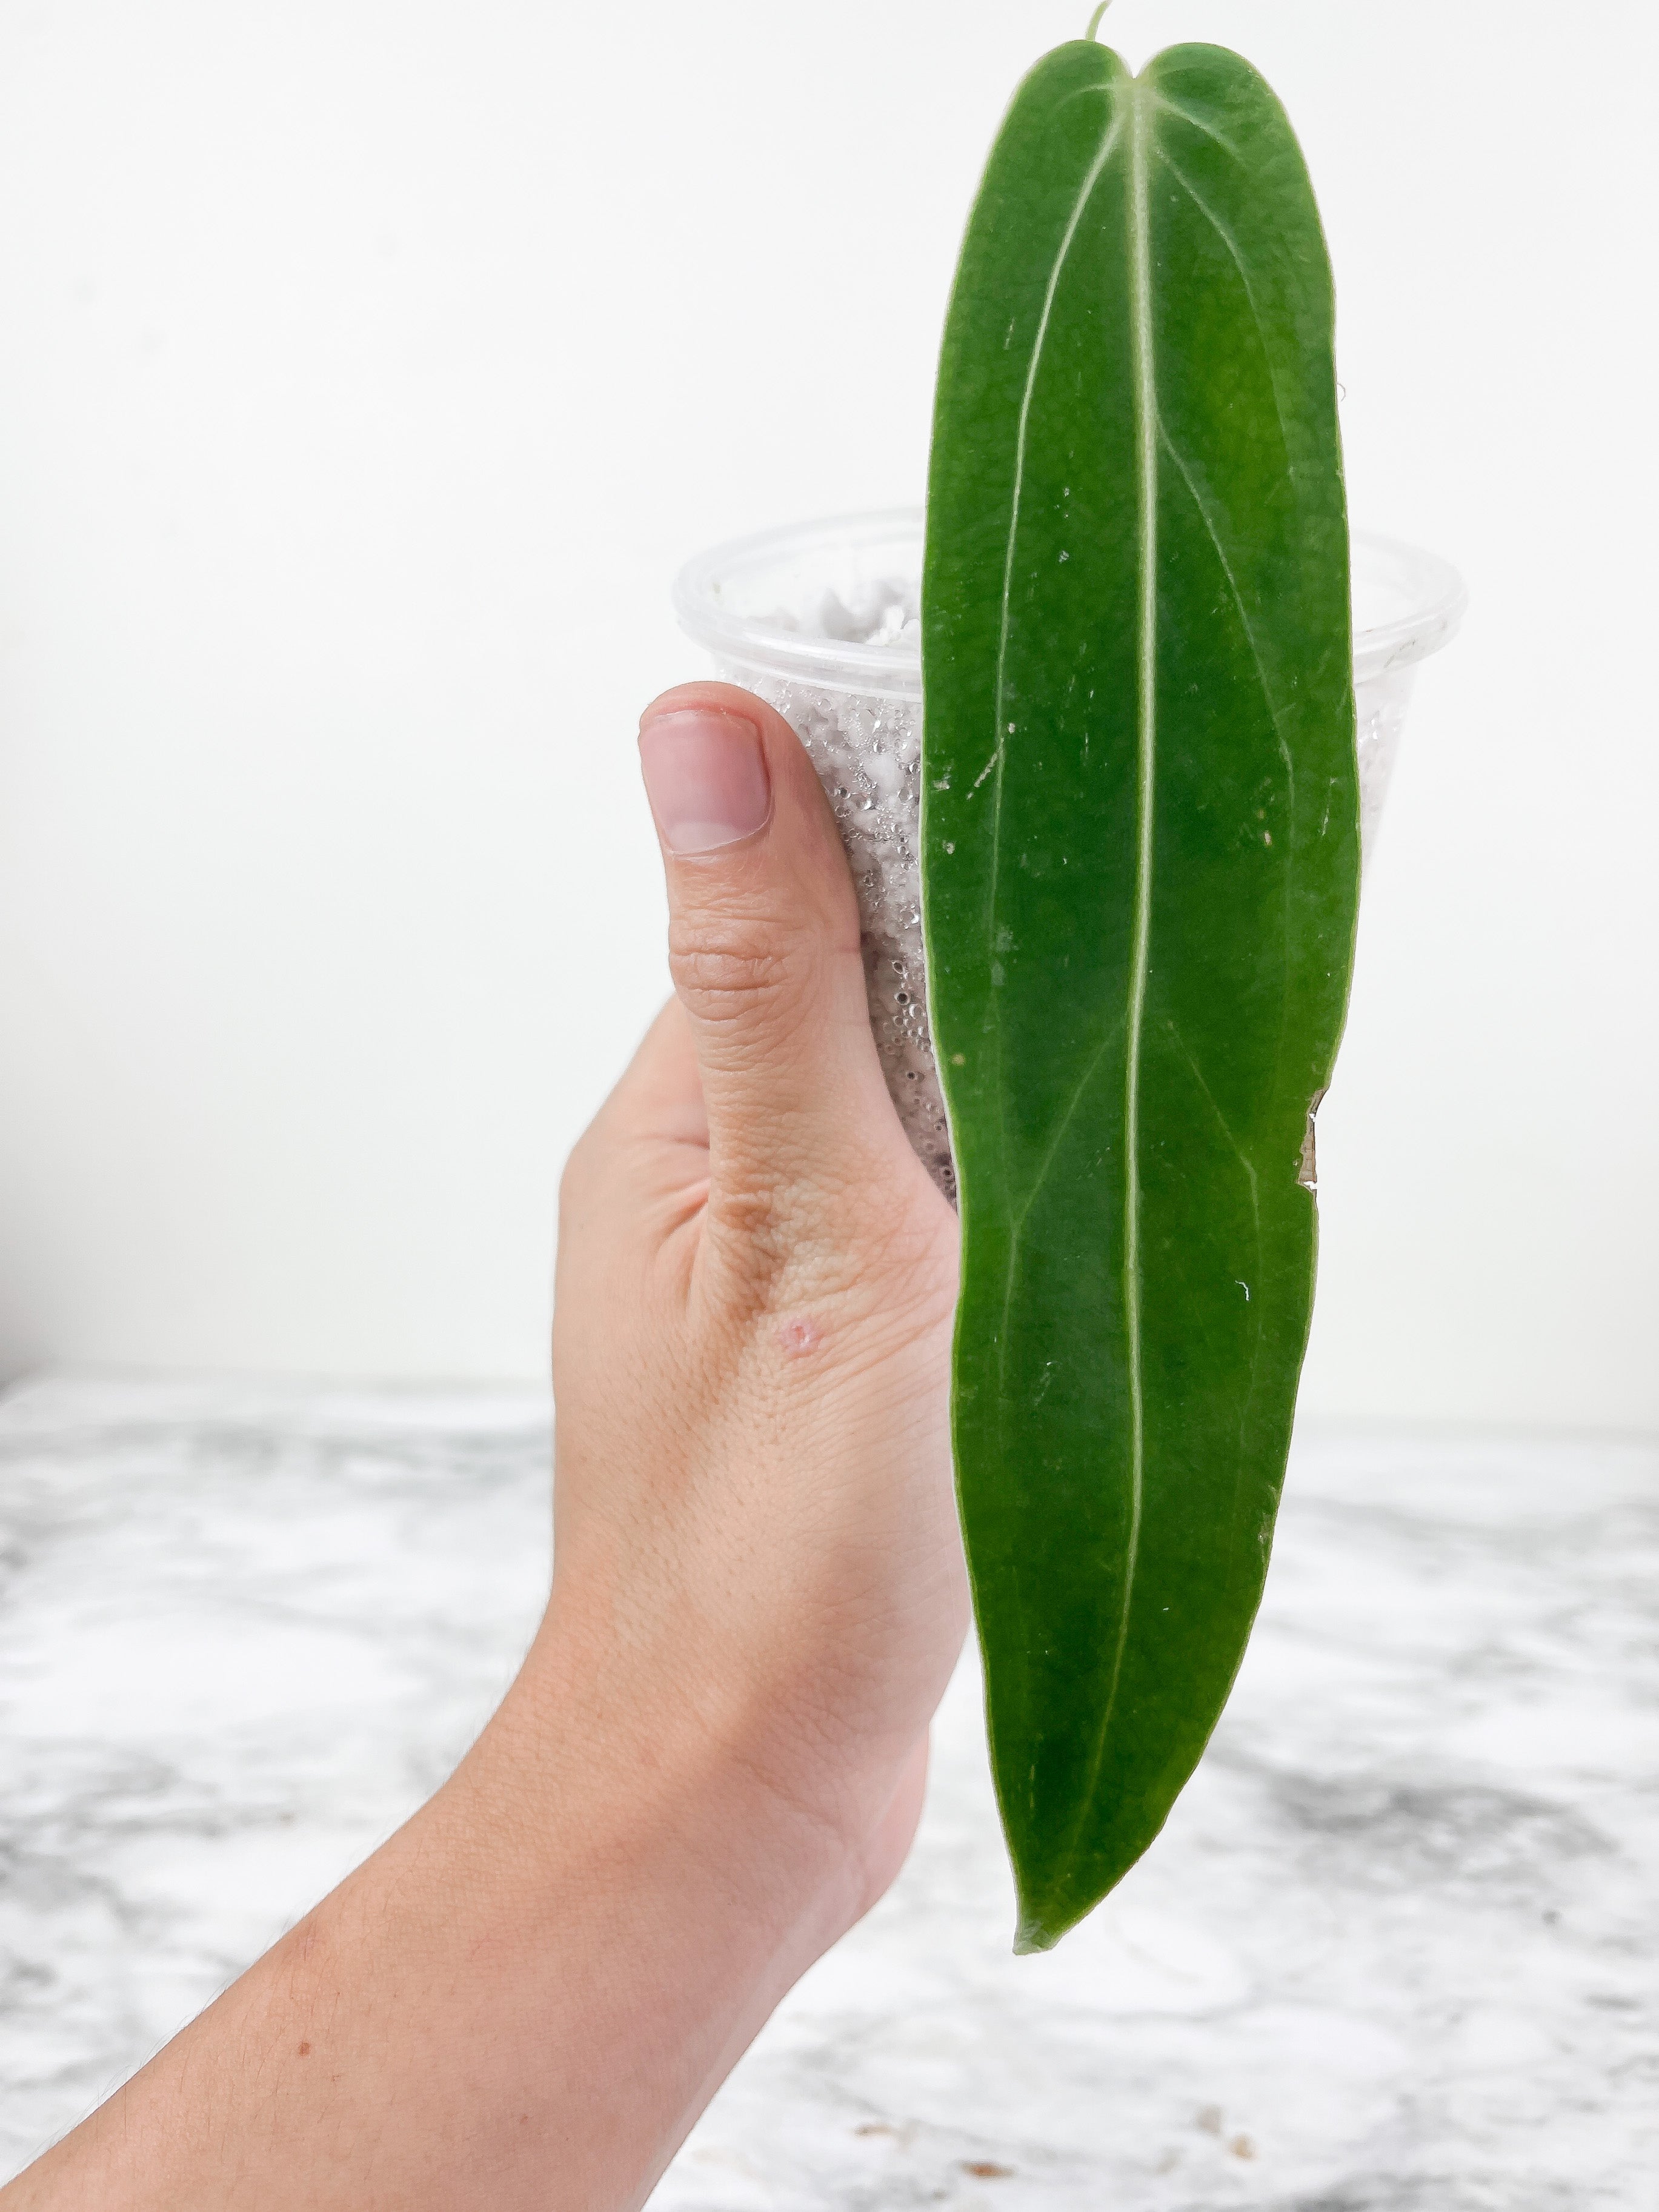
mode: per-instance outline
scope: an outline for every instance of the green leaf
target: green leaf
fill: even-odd
[[[1316,1247],[1310,1117],[1329,1080],[1346,1010],[1360,878],[1347,533],[1336,409],[1329,264],[1305,166],[1281,106],[1245,62],[1212,46],[1171,49],[1134,79],[1115,53],[1083,41],[1050,53],[1023,84],[993,154],[968,232],[942,350],[924,580],[924,883],[931,1009],[960,1176],[964,1273],[955,1356],[955,1437],[962,1512],[984,1655],[994,1769],[1020,1891],[1019,1948],[1046,1948],[1091,1909],[1147,1849],[1200,1756],[1234,1680],[1262,1589],[1311,1310]]]

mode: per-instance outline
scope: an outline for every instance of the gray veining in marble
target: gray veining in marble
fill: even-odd
[[[922,1838],[896,1892],[793,1994],[710,2110],[657,2194],[656,2212],[1649,2212],[1659,2192],[1659,1450],[1634,1444],[1350,1439],[1298,1448],[1263,1620],[1216,1745],[1155,1850],[1097,1917],[1049,1958],[1018,1960],[969,1668],[946,1700]],[[0,2172],[74,2121],[408,1814],[455,1760],[509,1678],[537,1617],[546,1567],[547,1406],[535,1393],[349,1392],[64,1377],[19,1391],[0,1413]]]

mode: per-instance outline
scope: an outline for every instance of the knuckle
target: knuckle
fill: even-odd
[[[722,1261],[720,1284],[728,1310],[744,1323],[758,1322],[803,1306],[842,1313],[857,1304],[865,1293],[860,1281],[861,1256],[847,1237],[836,1215],[832,1195],[809,1179],[739,1180],[729,1175],[710,1197],[709,1229]]]
[[[776,1188],[759,1180],[739,1182],[727,1176],[710,1192],[708,1228],[714,1249],[720,1255],[723,1302],[736,1318],[749,1322],[770,1310],[796,1259],[797,1240]]]
[[[931,1209],[916,1206],[904,1190],[857,1171],[857,1164],[821,1162],[799,1175],[738,1176],[729,1168],[709,1197],[709,1226],[721,1254],[726,1297],[750,1321],[807,1307],[834,1320],[838,1330],[875,1328],[879,1336],[921,1334],[950,1322],[956,1304],[957,1267],[954,1223],[946,1230]]]
[[[670,929],[670,970],[681,1000],[696,1018],[711,1024],[763,1021],[775,1017],[799,992],[804,963],[802,948],[791,933],[771,920],[757,917],[699,917],[694,921],[677,921]]]

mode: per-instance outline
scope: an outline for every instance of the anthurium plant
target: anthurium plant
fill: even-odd
[[[1175,46],[1134,76],[1091,32],[1041,60],[1018,91],[971,212],[938,380],[923,595],[923,871],[930,1006],[959,1180],[964,1265],[954,1360],[954,1429],[961,1509],[985,1664],[993,1766],[1018,1881],[1020,1949],[1048,1948],[1147,1850],[1199,1759],[1232,1686],[1262,1593],[1312,1306],[1316,1258],[1312,1119],[1330,1079],[1348,996],[1360,872],[1347,524],[1337,415],[1330,264],[1303,155],[1278,99],[1243,59],[1212,46]]]

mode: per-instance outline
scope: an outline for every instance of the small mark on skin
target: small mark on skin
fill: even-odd
[[[1222,2108],[1214,2105],[1209,2105],[1200,2109],[1196,2117],[1195,2124],[1200,2131],[1218,2136],[1223,2130],[1224,2117]]]
[[[896,2137],[897,2130],[890,2124],[884,2123],[866,2123],[856,2126],[852,2131],[856,2137]]]
[[[793,1358],[807,1357],[820,1347],[823,1340],[823,1332],[811,1316],[799,1316],[785,1321],[779,1325],[776,1334],[778,1344],[786,1353]]]
[[[957,1053],[951,1055],[951,1064],[956,1066],[964,1066],[966,1063],[966,1057],[964,1054]]]
[[[313,2047],[309,2041],[302,2041],[299,2044],[297,2055],[301,2057],[309,2056]]]
[[[1249,2136],[1241,2134],[1232,2139],[1229,2145],[1229,2150],[1233,2156],[1243,2160],[1253,2160],[1256,2155],[1255,2145]]]
[[[1014,2178],[1015,2170],[992,2161],[962,2161],[962,2171],[975,2179],[988,2179]]]
[[[1239,1279],[1235,1279],[1237,1285],[1243,1292],[1246,1302],[1250,1302],[1251,1295],[1249,1285]]]

